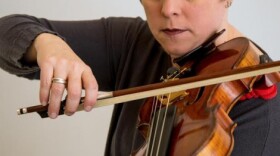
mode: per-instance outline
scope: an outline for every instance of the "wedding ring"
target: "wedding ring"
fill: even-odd
[[[60,78],[52,78],[52,83],[56,83],[65,84],[68,82],[64,79]]]

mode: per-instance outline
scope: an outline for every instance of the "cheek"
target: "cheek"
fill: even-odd
[[[161,9],[155,6],[151,6],[150,3],[148,8],[147,5],[146,6],[144,2],[143,7],[144,5],[144,9],[146,16],[147,22],[149,26],[150,29],[155,36],[158,30],[161,18],[160,12],[159,9]]]
[[[213,7],[211,17],[213,24],[217,26],[217,29],[220,29],[221,27],[221,26],[226,19],[227,17],[226,18],[227,14],[227,10],[224,5],[224,3],[218,2],[220,3],[215,6],[217,7]],[[209,22],[211,22],[210,20]]]
[[[210,33],[220,30],[222,25],[225,20],[226,16],[226,8],[225,10],[223,6],[222,9],[219,5],[218,7],[210,7],[202,9],[204,11],[197,11],[198,13],[197,15],[193,17],[193,21],[196,22],[196,27],[197,29],[201,29],[201,31],[207,31]]]

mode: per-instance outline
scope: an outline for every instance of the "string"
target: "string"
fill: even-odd
[[[164,116],[163,120],[163,124],[162,125],[160,134],[159,143],[157,149],[157,154],[155,155],[158,155],[160,145],[161,139],[162,141],[164,127],[166,119],[167,113],[168,111],[167,110],[169,109],[169,105],[170,103],[169,102],[171,94],[170,92],[169,94],[166,107]]]
[[[158,146],[156,148],[156,156],[159,155],[160,145],[162,144],[160,144],[163,137],[163,133],[164,127],[166,122],[167,114],[169,108],[171,96],[172,93],[168,93],[168,96],[166,104],[166,108],[164,113],[162,125],[161,125],[159,138],[158,142]],[[152,154],[154,149],[156,137],[158,135],[156,135],[158,131],[157,130],[159,126],[159,119],[162,112],[160,111],[159,112],[156,118],[156,124],[155,131],[152,143],[151,151],[149,151],[150,144],[150,140],[147,147],[147,151],[146,154],[147,156],[149,152]],[[171,78],[173,80],[178,77],[179,77],[180,73],[181,74],[187,69],[185,68],[179,72],[176,69],[173,73],[169,74],[173,76],[169,76],[167,80]],[[151,127],[149,135],[150,137],[147,138],[150,138],[152,134],[152,133],[154,126],[154,120],[152,120]],[[161,95],[161,98],[159,110],[163,109],[162,108],[163,104],[163,99],[164,95]],[[157,109],[154,109],[152,113],[153,114],[155,114]],[[157,99],[156,102],[158,101]]]
[[[153,114],[155,113],[158,100],[156,100],[156,97],[153,97],[152,112],[151,110],[150,117],[150,121],[152,121],[152,122],[150,126],[149,132],[149,136],[147,142],[147,149],[146,156],[148,156],[150,143],[150,138],[152,134],[153,128],[153,123],[154,123],[152,119],[153,118]]]
[[[160,115],[160,111],[156,117],[155,130],[155,135],[156,133],[158,128]],[[152,145],[150,153],[151,152],[152,153],[154,149],[154,146],[156,137],[153,137],[152,144],[150,145]],[[150,137],[151,137],[153,128],[154,126],[154,120],[152,120],[151,129],[150,133]],[[161,99],[160,103],[159,110],[161,109],[163,104],[162,100],[163,98],[159,98]],[[156,108],[153,113],[153,114],[156,113]],[[149,152],[150,151],[146,152],[149,153]],[[163,97],[163,95],[161,96]],[[158,101],[157,99],[156,101]]]

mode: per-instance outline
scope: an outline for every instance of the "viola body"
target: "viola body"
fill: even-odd
[[[139,114],[138,130],[145,141],[142,145],[136,148],[132,155],[169,155],[174,156],[205,155],[217,155],[219,156],[230,155],[234,145],[233,131],[236,125],[229,117],[228,113],[241,96],[251,91],[252,87],[262,76],[258,76],[234,81],[187,90],[181,92],[173,93],[147,99],[146,103],[143,105]],[[236,38],[215,48],[199,61],[191,64],[187,63],[179,69],[182,71],[189,68],[197,75],[209,74],[249,66],[260,64],[260,59],[258,49],[246,38]],[[166,117],[157,117],[161,110],[167,111],[170,106],[174,109],[172,119],[168,119],[168,111]],[[162,145],[158,142],[163,140],[167,142]],[[173,121],[168,123],[162,122],[162,120]],[[171,129],[169,132],[164,129]],[[161,135],[156,134],[161,132]],[[158,135],[160,137],[154,137]]]

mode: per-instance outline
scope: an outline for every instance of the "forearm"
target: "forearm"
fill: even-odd
[[[39,70],[38,67],[34,66],[30,64],[24,64],[23,57],[32,48],[32,44],[35,38],[40,34],[44,32],[54,33],[39,23],[34,17],[23,15],[11,15],[0,18],[0,67],[10,73],[15,74],[21,76],[28,75],[35,72]]]
[[[102,90],[111,90],[115,80],[115,75],[118,69],[121,57],[126,57],[130,45],[139,40],[136,36],[143,30],[148,30],[145,23],[141,19],[127,18],[113,18],[96,20],[76,21],[53,21],[26,15],[15,15],[11,16],[0,18],[0,67],[10,73],[27,77],[26,75],[39,71],[38,57],[37,52],[40,52],[36,43],[36,40],[40,38],[41,34],[46,33],[55,34],[62,44],[55,44],[60,45],[68,44],[72,51],[94,70],[94,73],[99,83]],[[60,51],[55,51],[60,55]],[[49,44],[43,44],[46,46]]]

